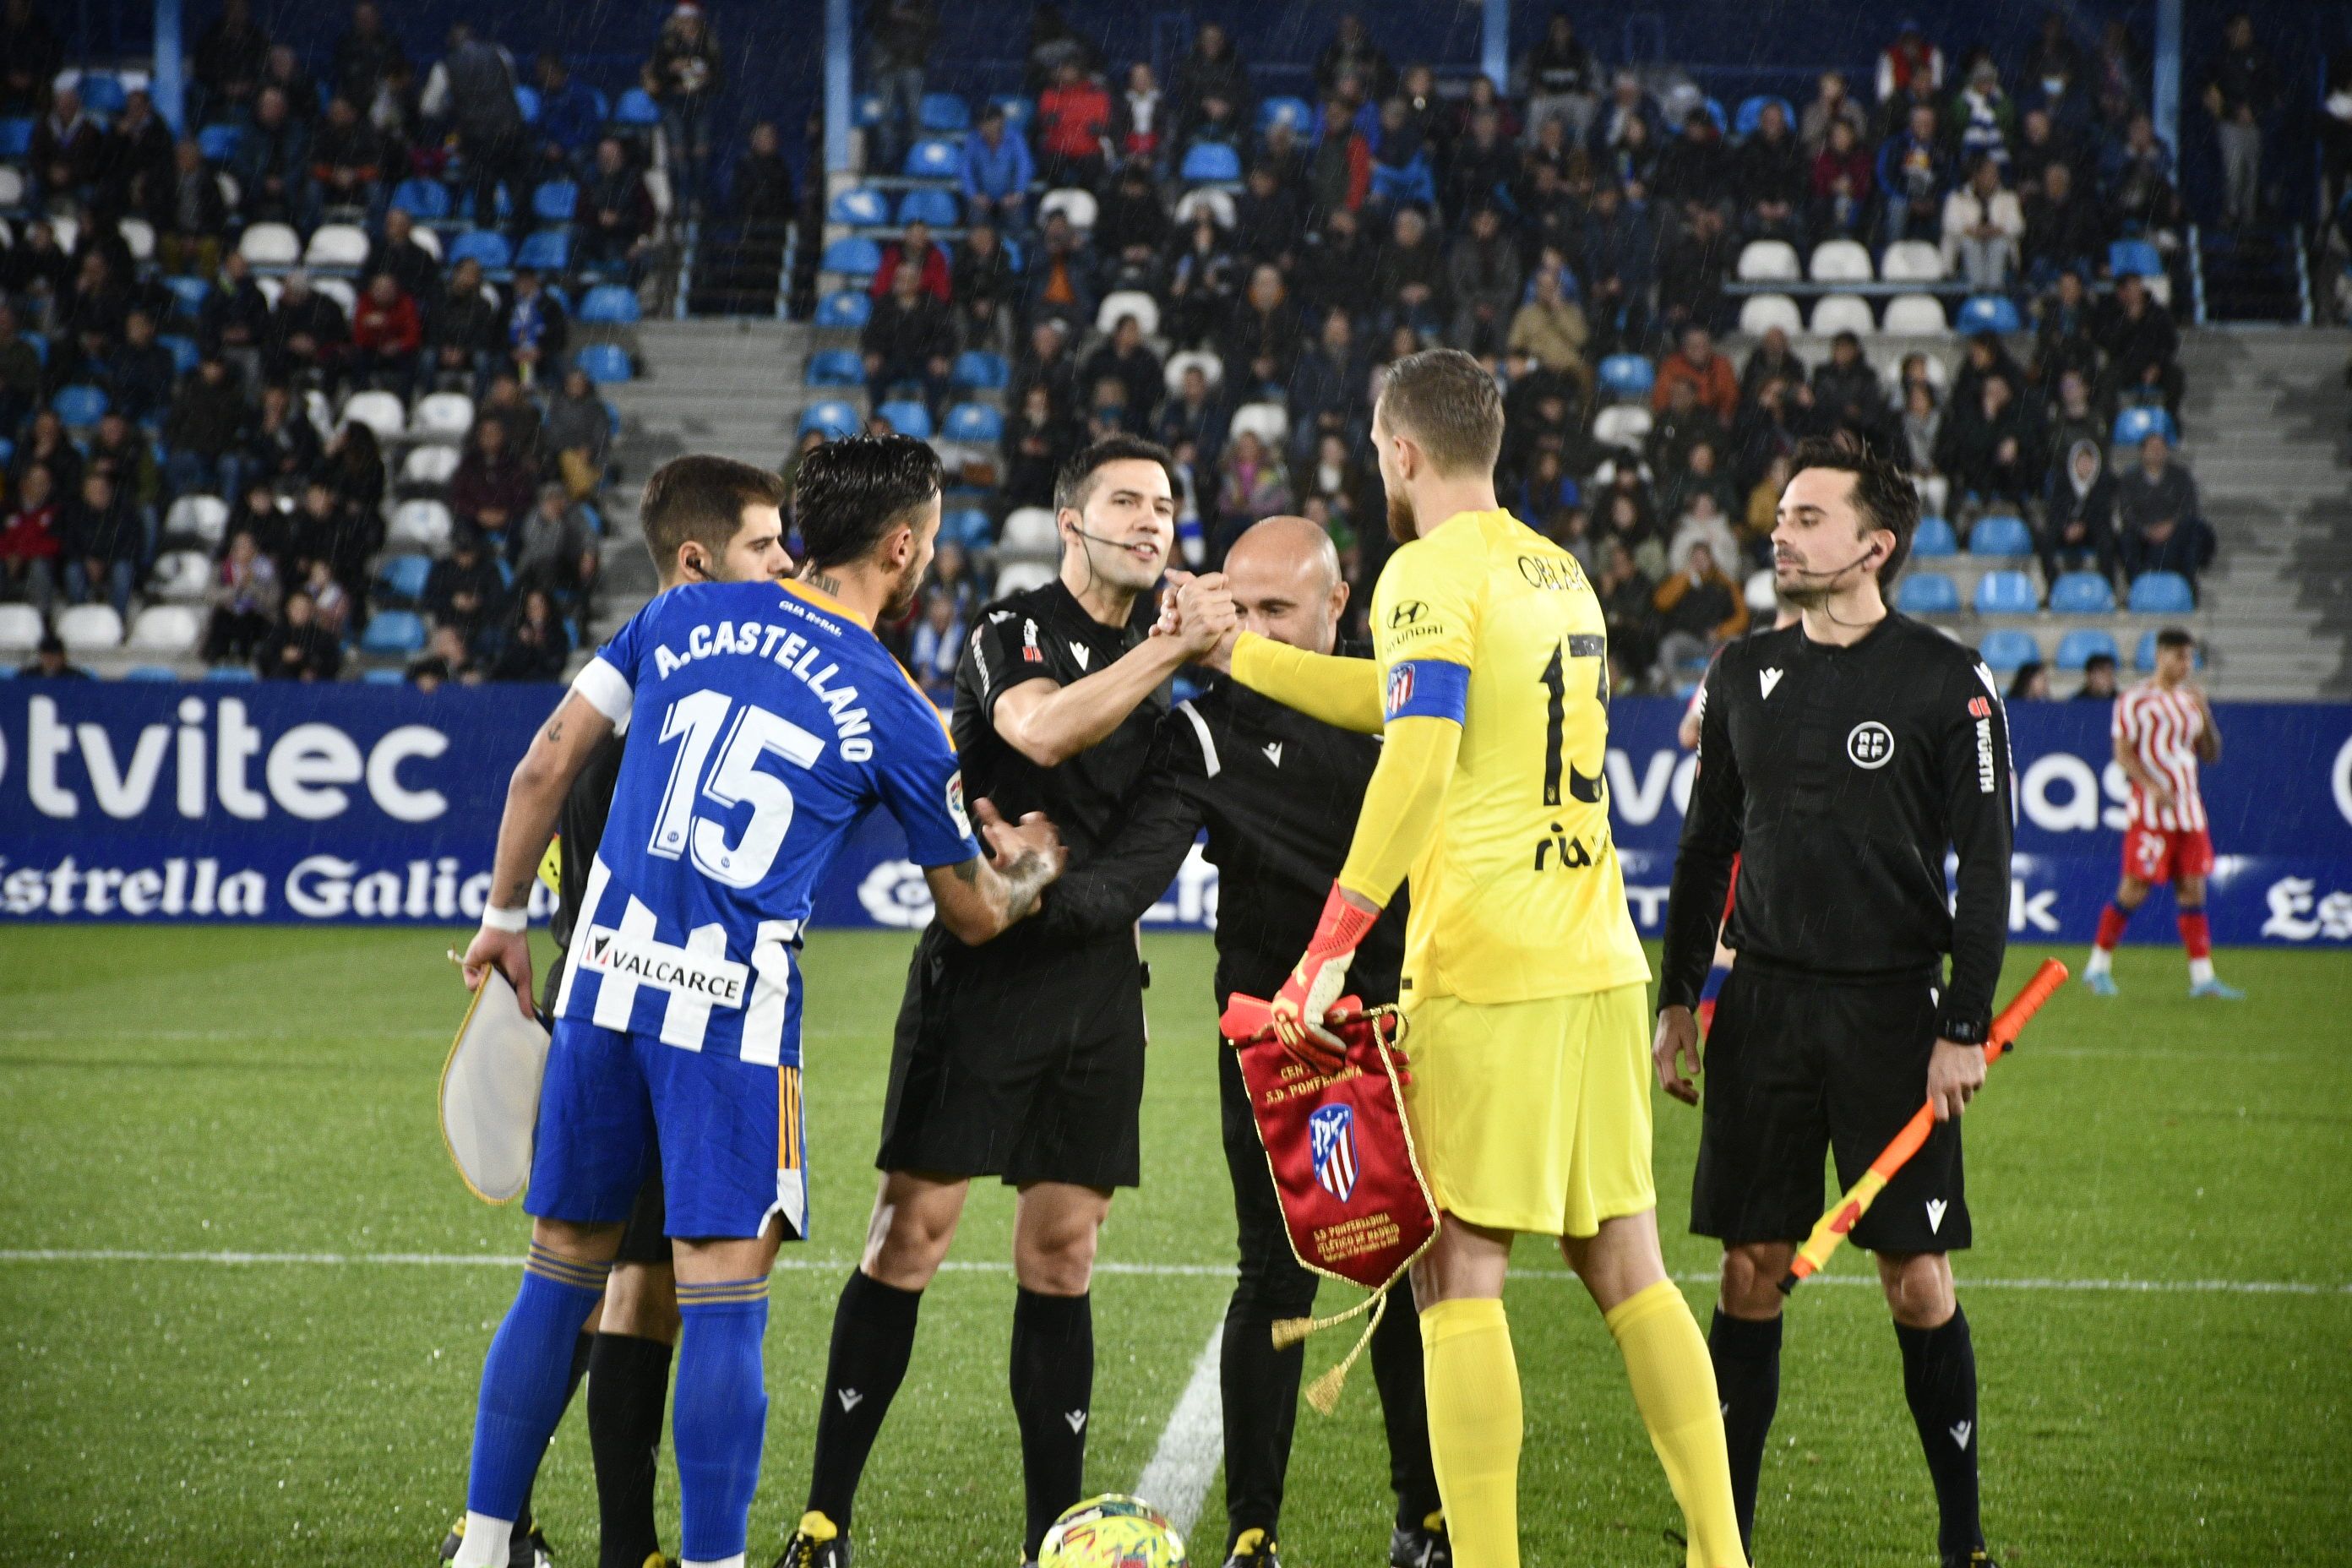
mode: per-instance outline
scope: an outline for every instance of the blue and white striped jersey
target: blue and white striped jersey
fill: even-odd
[[[944,723],[889,652],[845,606],[803,584],[689,584],[656,597],[580,673],[573,689],[630,735],[600,849],[591,868],[555,1014],[765,1065],[800,1061],[797,954],[816,881],[857,822],[878,803],[901,824],[917,864],[954,865],[980,855],[963,805],[961,774]]]

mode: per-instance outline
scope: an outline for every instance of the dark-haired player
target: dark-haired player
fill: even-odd
[[[1725,1244],[1721,1292],[1710,1338],[1743,1538],[1751,1539],[1759,1475],[1778,1393],[1782,1299],[1776,1286],[1823,1205],[1823,1155],[1834,1154],[1841,1186],[1853,1182],[1925,1100],[1935,1101],[1939,1125],[1853,1231],[1853,1242],[1874,1252],[1905,1363],[1905,1386],[1937,1494],[1945,1564],[1986,1563],[1979,1514],[1977,1378],[1968,1323],[1957,1302],[1947,1253],[1970,1245],[1958,1118],[1978,1087],[2006,939],[2012,826],[2008,734],[2000,690],[1971,650],[1888,608],[1885,592],[1906,556],[1919,513],[1916,490],[1895,465],[1847,444],[1811,438],[1798,447],[1773,535],[1777,592],[1801,622],[1726,646],[1706,676],[1697,767],[1669,899],[1654,1055],[1658,1080],[1675,1098],[1696,1103],[1700,1047],[1693,1010],[1713,952],[1736,855],[1738,879],[1725,941],[1738,953],[1706,1040],[1705,1121],[1694,1184],[1692,1229]],[[1957,900],[1947,900],[1947,851],[1958,854]]]
[[[589,1374],[588,1417],[599,1501],[601,1568],[639,1568],[662,1555],[654,1518],[656,1465],[678,1321],[660,1175],[655,1169],[638,1193],[600,1305],[592,1312],[575,1347],[569,1384]],[[674,458],[652,472],[642,489],[638,516],[661,592],[698,582],[734,583],[782,579],[793,566],[782,542],[783,482],[771,471],[721,457],[697,454]],[[560,856],[556,910],[550,924],[558,954],[541,991],[541,1013],[551,1016],[592,864],[601,842],[625,745],[615,733],[585,754],[565,791],[557,827]],[[526,1498],[510,1542],[513,1568],[527,1568],[547,1550]],[[463,1521],[442,1542],[445,1560],[457,1555]]]
[[[1024,1556],[1034,1558],[1050,1521],[1079,1499],[1094,1371],[1089,1287],[1097,1234],[1116,1188],[1137,1184],[1144,1058],[1143,972],[1132,931],[1080,942],[1021,928],[975,948],[957,942],[933,924],[918,943],[898,1020],[877,1165],[884,1172],[862,1262],[845,1285],[836,1310],[806,1509],[780,1561],[793,1568],[845,1568],[857,1481],[911,1357],[921,1294],[944,1259],[974,1177],[996,1177],[1017,1188],[1011,1380],[1026,1480]],[[1079,451],[1058,476],[1055,500],[1063,549],[1056,581],[987,605],[958,669],[952,728],[968,787],[1010,814],[1044,810],[1059,826],[1074,863],[1084,863],[1111,834],[1121,800],[1141,770],[1171,675],[1231,626],[1234,609],[1218,578],[1188,584],[1185,635],[1152,637],[1150,594],[1168,564],[1177,493],[1171,457],[1160,446],[1116,436]]]
[[[813,582],[694,584],[657,596],[597,652],[526,752],[508,793],[482,927],[465,956],[469,985],[495,965],[530,1010],[530,963],[522,908],[572,778],[607,735],[635,728],[585,887],[547,1058],[527,1205],[535,1223],[521,1284],[484,1362],[458,1568],[506,1563],[520,1502],[561,1414],[573,1336],[599,1298],[643,1180],[658,1160],[681,1318],[674,1422],[685,1563],[740,1564],[766,1423],[762,1370],[769,1275],[780,1241],[806,1235],[808,1194],[801,1121],[801,941],[815,883],[855,823],[878,805],[899,821],[952,936],[983,942],[1025,917],[1062,862],[1051,824],[1033,818],[1014,827],[975,809],[992,857],[975,840],[951,744],[935,713],[870,627],[910,606],[939,530],[940,467],[928,446],[899,436],[832,442],[803,463],[797,519]]]

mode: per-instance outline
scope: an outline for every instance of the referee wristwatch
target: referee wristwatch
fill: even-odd
[[[1980,1047],[1986,1042],[1990,1030],[1990,1025],[1982,1020],[1952,1018],[1947,1017],[1939,1026],[1938,1033],[1941,1037],[1957,1044]]]

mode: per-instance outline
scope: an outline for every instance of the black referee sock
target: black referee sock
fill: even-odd
[[[875,1441],[908,1367],[922,1292],[904,1290],[872,1279],[861,1270],[854,1271],[843,1289],[836,1309],[821,1408],[807,1510],[822,1512],[845,1534],[849,1530],[856,1492]]]
[[[1783,1319],[1748,1320],[1728,1316],[1718,1307],[1713,1314],[1708,1342],[1723,1415],[1734,1501],[1742,1542],[1752,1560],[1753,1528],[1762,1461],[1778,1402]]]
[[[1977,1374],[1970,1335],[1965,1314],[1957,1307],[1948,1322],[1927,1331],[1895,1325],[1904,1361],[1906,1394],[1916,1425],[1937,1497],[1940,1518],[1939,1552],[1948,1559],[1983,1546],[1979,1505]]]
[[[1227,1553],[1243,1529],[1256,1528],[1276,1536],[1303,1364],[1303,1345],[1274,1349],[1270,1330],[1276,1318],[1297,1316],[1312,1308],[1311,1293],[1304,1302],[1270,1300],[1253,1284],[1237,1289],[1229,1304],[1220,1353],[1227,1513]]]
[[[1090,1296],[1054,1297],[1022,1289],[1018,1291],[1012,1337],[1010,1384],[1023,1448],[1027,1521],[1024,1545],[1025,1556],[1035,1557],[1046,1530],[1059,1514],[1080,1500],[1094,1366]]]
[[[567,1411],[589,1366],[591,1351],[597,1336],[584,1327],[577,1337],[573,1354],[568,1370],[563,1409]],[[532,1483],[525,1489],[513,1528],[513,1537],[520,1541],[536,1526],[532,1506],[532,1494],[535,1489],[536,1473],[534,1469]]]
[[[673,1347],[657,1340],[612,1333],[598,1333],[590,1357],[587,1414],[600,1514],[600,1568],[639,1568],[660,1549],[654,1511],[657,1454],[665,1416]]]

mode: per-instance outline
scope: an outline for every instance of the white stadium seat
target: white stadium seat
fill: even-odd
[[[999,552],[1017,554],[1057,555],[1061,545],[1054,511],[1045,507],[1024,507],[1013,510],[1006,516],[998,541]]]
[[[1208,386],[1213,390],[1221,383],[1223,371],[1222,363],[1217,354],[1204,350],[1182,351],[1171,356],[1167,362],[1164,374],[1168,391],[1172,395],[1181,394],[1184,372],[1190,368],[1198,367],[1202,371]]]
[[[172,600],[199,600],[205,596],[211,585],[212,563],[209,556],[201,552],[182,550],[166,552],[157,561],[150,580],[150,590],[154,595]]]
[[[118,221],[118,232],[134,261],[144,262],[153,258],[157,238],[152,225],[143,219],[125,216]]]
[[[411,433],[422,439],[461,441],[473,426],[475,414],[474,403],[466,394],[454,392],[436,392],[420,400],[415,412]]]
[[[427,442],[413,447],[404,459],[400,475],[401,482],[408,485],[429,486],[446,486],[462,459],[456,446]]]
[[[1039,202],[1037,215],[1040,225],[1055,211],[1063,213],[1072,226],[1080,230],[1090,230],[1096,224],[1099,205],[1092,194],[1081,188],[1063,188],[1051,191]]]
[[[1937,246],[1925,240],[1902,240],[1889,246],[1882,259],[1880,277],[1887,282],[1934,282],[1942,280],[1946,275],[1942,254]]]
[[[53,236],[60,251],[69,255],[76,249],[81,230],[79,220],[71,216],[60,216],[49,218]]]
[[[341,310],[347,321],[355,314],[358,299],[357,291],[352,283],[341,278],[325,277],[313,279],[311,286],[314,292],[323,298],[332,300]]]
[[[1034,590],[1052,583],[1057,575],[1057,568],[1041,560],[1028,559],[1011,562],[999,568],[995,591],[1001,596]]]
[[[387,532],[387,546],[411,546],[431,552],[437,552],[446,546],[455,528],[449,509],[440,501],[420,499],[402,502],[394,510]]]
[[[239,240],[238,250],[251,265],[290,268],[299,261],[301,252],[300,242],[294,229],[285,224],[271,222],[249,224]]]
[[[1220,227],[1230,230],[1236,223],[1237,210],[1230,192],[1210,187],[1198,187],[1185,194],[1178,202],[1175,211],[1176,223],[1181,229],[1189,230],[1195,221],[1195,213],[1205,205]]]
[[[44,633],[43,622],[38,611],[30,605],[0,602],[0,651],[26,654],[37,647]]]
[[[255,279],[257,289],[263,296],[266,302],[272,310],[276,309],[284,292],[283,279],[275,276],[258,276]]]
[[[1737,266],[1737,277],[1743,281],[1797,281],[1801,279],[1801,264],[1795,248],[1784,241],[1766,239],[1750,242],[1740,252]]]
[[[1881,331],[1888,336],[1938,336],[1948,332],[1948,323],[1941,302],[1932,295],[1912,294],[1895,297],[1888,302]]]
[[[1648,435],[1653,426],[1652,416],[1646,408],[1631,404],[1612,405],[1603,409],[1594,419],[1593,438],[1603,445],[1628,450],[1638,450],[1643,438]]]
[[[0,207],[15,208],[22,204],[25,191],[25,182],[22,174],[16,168],[0,165]]]
[[[1851,239],[1832,239],[1822,243],[1813,249],[1809,275],[1816,282],[1869,282],[1874,278],[1869,251],[1858,242]]]
[[[121,647],[125,630],[121,616],[110,605],[79,605],[60,611],[56,623],[56,632],[69,652],[102,651]]]
[[[369,253],[369,242],[365,232],[356,226],[348,224],[323,224],[312,233],[304,255],[304,265],[315,268],[357,268],[364,265]]]
[[[1122,316],[1136,317],[1145,338],[1155,336],[1160,323],[1158,303],[1150,294],[1140,290],[1122,289],[1112,291],[1104,297],[1098,309],[1096,325],[1097,330],[1107,334],[1114,331]]]
[[[1738,328],[1744,336],[1759,337],[1776,326],[1792,336],[1801,334],[1803,328],[1802,319],[1795,301],[1784,294],[1760,294],[1748,297],[1742,302]]]
[[[1867,301],[1853,294],[1832,294],[1822,297],[1814,306],[1811,324],[1811,332],[1817,337],[1830,337],[1843,331],[1852,331],[1862,336],[1876,331],[1875,322]]]
[[[127,647],[138,651],[178,655],[194,651],[203,637],[204,620],[198,610],[188,605],[152,605],[139,613],[131,628]]]
[[[436,262],[442,261],[444,255],[444,248],[438,234],[430,227],[420,224],[412,228],[411,238]]]
[[[342,419],[367,425],[382,441],[401,437],[406,424],[405,411],[397,396],[384,391],[363,391],[352,395],[342,407]]]
[[[164,529],[165,535],[189,535],[215,545],[224,540],[228,514],[228,506],[221,497],[205,494],[186,494],[174,501],[167,513]]]
[[[1231,436],[1236,437],[1245,432],[1254,434],[1271,450],[1278,451],[1287,436],[1287,413],[1284,405],[1268,401],[1247,404],[1235,410],[1230,422],[1229,430]]]

